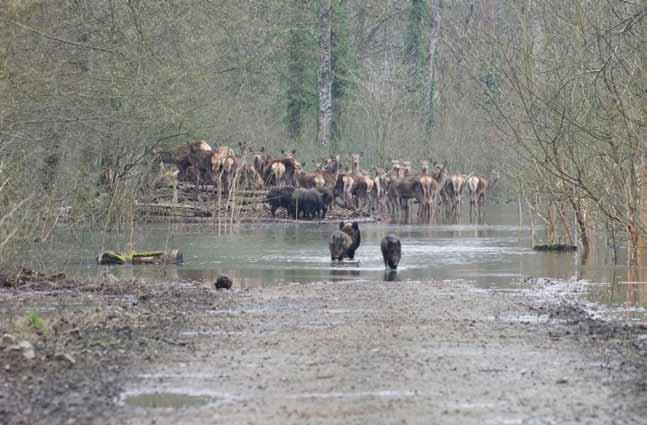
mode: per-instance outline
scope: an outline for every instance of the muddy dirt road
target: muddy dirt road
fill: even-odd
[[[576,286],[547,283],[523,285],[516,291],[487,290],[461,283],[355,281],[296,285],[244,291],[216,291],[203,285],[194,285],[104,286],[92,291],[0,291],[2,332],[20,330],[20,320],[7,321],[8,306],[18,298],[22,307],[11,310],[16,318],[36,305],[49,305],[51,329],[47,337],[21,334],[35,343],[36,359],[28,361],[2,350],[2,373],[5,378],[0,386],[0,423],[194,424],[367,424],[396,423],[484,424],[647,423],[646,328],[619,326],[591,319],[575,299]],[[77,360],[72,365],[54,352],[66,351]]]

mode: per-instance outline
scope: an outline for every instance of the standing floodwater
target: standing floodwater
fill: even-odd
[[[145,249],[178,248],[184,253],[184,264],[162,268],[155,266],[96,266],[94,258],[98,250],[119,248],[118,241],[100,240],[99,234],[87,234],[84,240],[76,240],[65,253],[65,264],[59,263],[71,277],[93,278],[108,273],[118,278],[164,281],[186,281],[213,282],[221,273],[233,277],[237,289],[319,281],[392,280],[400,282],[438,280],[471,282],[482,287],[519,288],[519,283],[529,277],[571,280],[583,279],[591,283],[588,295],[590,299],[619,307],[631,317],[641,317],[647,302],[647,284],[635,282],[623,267],[608,265],[608,258],[594,258],[585,266],[581,266],[575,253],[542,253],[531,250],[530,229],[525,226],[505,224],[519,222],[513,212],[504,211],[489,216],[490,225],[391,225],[379,223],[362,223],[362,244],[353,260],[335,264],[331,262],[327,244],[330,235],[339,224],[289,223],[242,226],[236,233],[219,234],[209,225],[157,226],[142,226],[136,248]],[[379,243],[387,233],[396,235],[401,239],[404,254],[396,275],[386,275]],[[80,241],[83,249],[78,248]]]
[[[135,229],[134,249],[182,249],[186,263],[175,266],[96,266],[93,252],[103,249],[125,249],[128,235],[97,233],[76,234],[54,265],[83,280],[5,289],[2,294],[0,325],[20,338],[31,328],[34,341],[29,351],[5,354],[14,358],[3,369],[8,380],[0,409],[11,413],[10,423],[25,412],[64,423],[79,411],[97,423],[163,424],[248,423],[251,416],[258,423],[378,423],[387,415],[445,423],[523,423],[529,417],[552,423],[611,423],[618,414],[631,419],[621,423],[641,423],[644,407],[644,327],[593,320],[598,316],[646,324],[644,284],[632,283],[623,268],[608,266],[597,253],[587,267],[578,266],[578,255],[535,252],[530,247],[530,229],[499,213],[486,225],[393,225],[361,223],[362,243],[353,261],[331,262],[327,240],[338,224],[290,223],[243,227],[236,232],[220,236],[211,226],[143,226]],[[403,257],[396,272],[385,269],[379,242],[389,233],[401,240]],[[234,278],[233,291],[217,291],[212,284],[223,273]]]

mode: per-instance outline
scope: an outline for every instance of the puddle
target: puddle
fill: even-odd
[[[180,332],[179,336],[188,337],[201,337],[220,336],[224,336],[241,335],[244,333],[240,331],[224,331],[226,330],[218,331],[204,331],[198,330],[196,331],[186,331]]]
[[[140,388],[122,393],[119,399],[119,405],[147,409],[184,409],[195,408],[222,403],[233,400],[232,396],[226,393],[214,392],[208,389],[204,389],[172,385],[174,386],[167,385],[157,386],[156,385],[146,388]],[[186,379],[186,374],[181,376]],[[196,375],[195,379],[199,379]]]
[[[496,318],[499,320],[505,322],[513,323],[530,324],[539,324],[548,322],[550,318],[548,315],[503,315]]]
[[[203,406],[217,402],[219,400],[207,395],[192,395],[179,393],[163,392],[155,392],[153,393],[148,393],[126,396],[123,401],[124,404],[131,407],[139,407],[148,409],[165,408],[169,408],[176,409],[198,407]]]
[[[300,399],[351,399],[374,398],[396,399],[414,397],[416,393],[409,391],[387,390],[383,390],[381,391],[353,392],[341,392],[319,393],[306,393],[295,395],[287,395],[286,398],[299,400]]]

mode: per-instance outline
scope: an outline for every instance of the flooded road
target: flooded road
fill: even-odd
[[[219,273],[232,276],[236,288],[255,288],[324,281],[383,280],[412,281],[431,280],[468,282],[482,288],[515,289],[528,278],[543,278],[583,282],[587,284],[583,296],[590,301],[608,306],[605,311],[611,316],[632,321],[647,321],[647,269],[629,272],[625,266],[614,265],[609,249],[598,246],[587,265],[581,265],[577,253],[554,253],[536,252],[531,249],[530,227],[518,224],[518,217],[512,209],[498,209],[489,213],[488,225],[392,225],[380,223],[361,224],[362,243],[355,260],[337,264],[331,263],[327,246],[328,237],[336,228],[336,224],[296,223],[276,223],[242,227],[233,233],[219,235],[213,227],[206,225],[143,226],[135,232],[134,248],[143,249],[179,248],[184,254],[184,264],[162,268],[155,266],[138,266],[100,267],[95,264],[96,253],[103,249],[124,249],[125,245],[118,235],[87,234],[72,243],[59,263],[70,276],[86,279],[95,279],[108,273],[119,279],[140,279],[152,281],[214,282]],[[379,245],[381,238],[388,234],[398,235],[403,245],[403,258],[397,274],[385,274]]]

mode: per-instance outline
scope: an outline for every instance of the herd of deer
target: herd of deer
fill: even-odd
[[[370,213],[389,214],[395,221],[408,222],[410,218],[410,203],[417,204],[417,216],[420,221],[429,221],[440,214],[450,219],[460,216],[463,205],[463,193],[469,195],[470,219],[474,214],[478,219],[482,215],[487,193],[499,178],[496,170],[489,179],[481,176],[449,173],[445,164],[435,163],[430,167],[430,162],[424,159],[420,163],[420,172],[414,173],[410,161],[393,160],[390,170],[374,167],[370,173],[360,168],[360,154],[351,154],[351,169],[342,172],[339,155],[318,163],[314,160],[315,170],[307,172],[295,157],[296,151],[286,153],[281,151],[282,157],[274,158],[263,149],[254,150],[241,145],[241,156],[236,155],[233,149],[223,146],[213,149],[204,140],[177,147],[174,157],[169,161],[177,165],[177,180],[193,182],[197,185],[210,185],[228,194],[233,188],[247,190],[260,190],[273,186],[291,186],[309,188],[330,188],[337,203],[352,209],[366,210]]]

